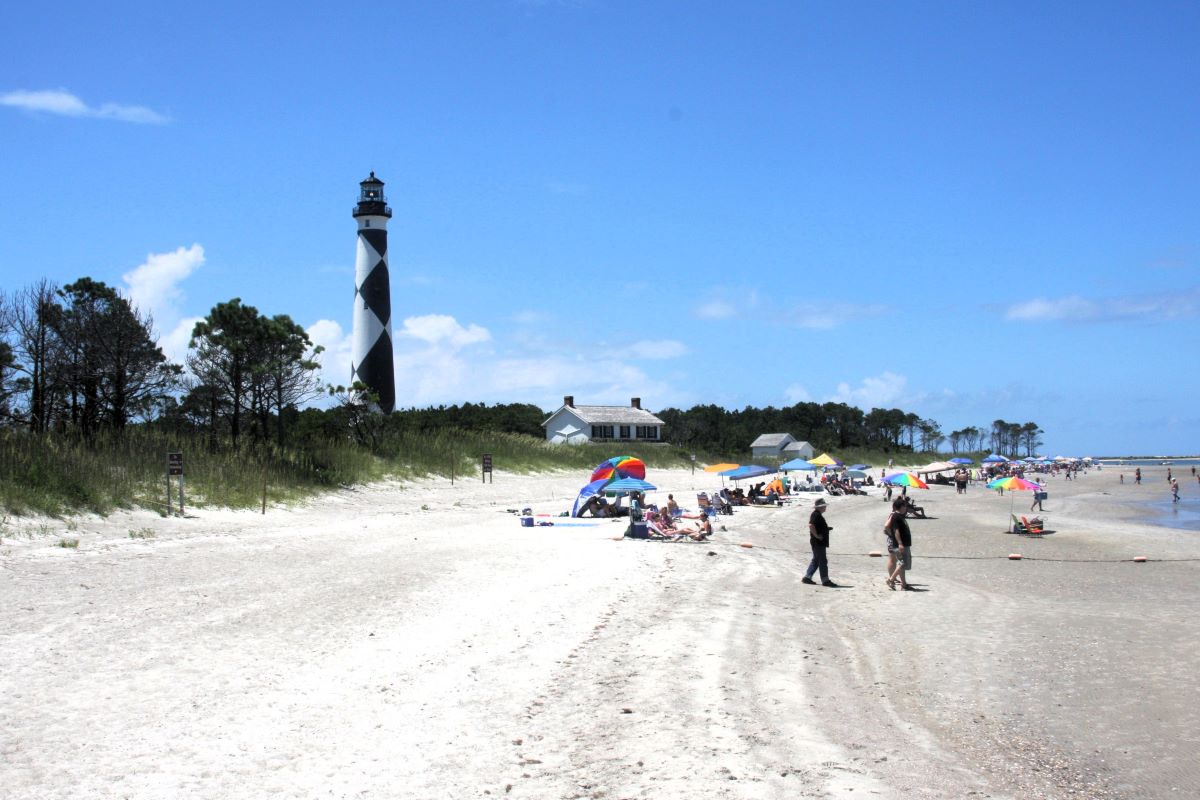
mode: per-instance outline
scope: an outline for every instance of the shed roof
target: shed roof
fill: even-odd
[[[813,449],[811,444],[806,441],[793,441],[782,448],[786,451],[798,451],[806,448]]]
[[[751,445],[751,447],[779,447],[794,439],[789,433],[773,433],[771,434],[761,434]]]

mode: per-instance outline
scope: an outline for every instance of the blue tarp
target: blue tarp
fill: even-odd
[[[578,517],[579,506],[584,499],[593,495],[602,490],[605,484],[609,482],[608,479],[599,479],[588,484],[582,488],[574,504],[571,515],[573,517]]]
[[[737,468],[718,473],[719,475],[736,480],[757,477],[769,474],[774,471],[766,467],[755,465],[745,465]]]

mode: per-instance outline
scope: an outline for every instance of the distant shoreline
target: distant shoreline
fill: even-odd
[[[1157,460],[1172,459],[1195,460],[1200,460],[1200,455],[1105,455],[1103,456],[1093,456],[1093,461],[1108,460]]]

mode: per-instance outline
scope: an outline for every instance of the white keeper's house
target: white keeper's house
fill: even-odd
[[[576,405],[573,396],[565,396],[562,406],[551,415],[542,425],[545,430],[547,442],[581,444],[591,442],[638,442],[657,443],[663,441],[663,421],[641,407],[640,398],[632,398],[629,406]]]

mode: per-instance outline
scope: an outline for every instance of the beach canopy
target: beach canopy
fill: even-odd
[[[848,469],[843,474],[844,477],[855,479],[865,479],[868,475],[865,471],[858,469]]]
[[[800,458],[795,458],[780,465],[779,469],[786,471],[798,470],[815,471],[817,467],[805,460]]]
[[[928,489],[928,485],[922,480],[914,474],[906,472],[897,472],[885,477],[883,483],[904,487]]]
[[[956,470],[959,466],[953,463],[944,461],[940,462],[934,462],[925,466],[914,470],[918,474],[929,474],[952,470]]]
[[[849,469],[854,470],[865,470],[870,468],[870,465],[866,464],[854,464],[849,467]]]
[[[606,460],[596,467],[591,476],[591,481],[606,479],[615,479],[631,477],[645,480],[646,468],[644,462],[640,459],[628,456],[618,456]]]
[[[957,458],[948,459],[950,463],[961,465],[972,464],[973,460],[968,458],[962,457],[955,457]]]
[[[714,464],[706,466],[703,471],[713,473],[718,473],[737,468],[741,465],[738,464],[730,463],[722,463],[718,464]]]
[[[993,463],[1005,463],[1010,460],[1006,457],[994,453],[982,459],[982,463],[992,464]]]
[[[841,466],[842,462],[826,453],[822,453],[820,456],[809,460],[809,463],[818,466]]]
[[[734,480],[757,477],[771,473],[773,470],[763,466],[753,465],[744,465],[733,469],[721,472],[720,476],[730,478]]]

